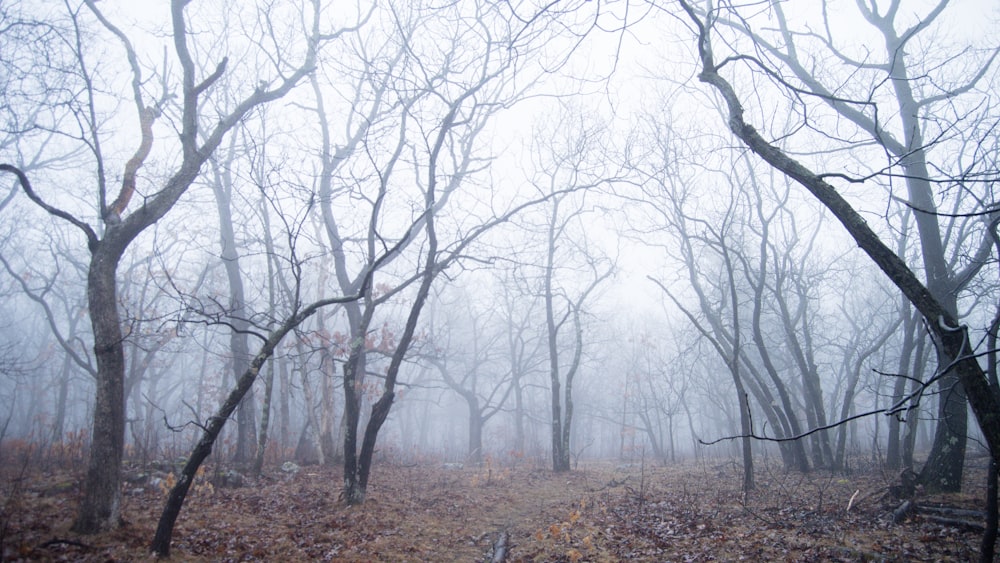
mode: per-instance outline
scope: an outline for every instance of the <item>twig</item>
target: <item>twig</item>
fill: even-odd
[[[48,541],[47,541],[39,546],[41,548],[46,548],[57,545],[69,545],[86,549],[91,549],[92,546],[78,541],[67,539],[54,538]]]

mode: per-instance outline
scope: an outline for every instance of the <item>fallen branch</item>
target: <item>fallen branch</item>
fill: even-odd
[[[628,480],[630,476],[625,476],[624,478],[619,480],[613,478],[607,482],[604,488],[613,488],[624,485]]]
[[[854,502],[860,491],[858,488],[851,496],[848,502],[846,510],[847,511],[849,512],[854,504]]]
[[[921,512],[929,513],[953,517],[965,517],[979,519],[984,519],[985,515],[982,511],[976,510],[963,509],[945,506],[924,505],[920,505]]]
[[[927,514],[923,514],[924,518],[929,521],[940,524],[953,527],[960,528],[970,531],[982,534],[986,528],[982,522],[977,522],[961,519]]]
[[[502,531],[493,546],[493,555],[490,563],[503,563],[506,559],[508,548],[509,535],[507,531]]]
[[[892,520],[893,524],[897,524],[903,521],[913,510],[915,506],[911,500],[906,500],[892,512]]]
[[[981,511],[942,506],[922,505],[907,499],[893,511],[892,520],[894,524],[898,524],[912,513],[920,514],[925,520],[948,526],[956,527],[980,533],[985,530],[985,514]]]
[[[50,540],[45,542],[38,547],[42,548],[46,548],[57,545],[68,545],[85,549],[90,549],[93,547],[86,544],[75,540],[56,538]]]

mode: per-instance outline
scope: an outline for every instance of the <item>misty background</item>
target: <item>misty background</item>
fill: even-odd
[[[375,461],[549,463],[564,431],[570,466],[588,458],[656,462],[739,458],[741,433],[741,403],[746,405],[753,435],[788,438],[831,425],[795,443],[753,441],[754,455],[836,470],[861,462],[913,467],[931,447],[953,388],[937,385],[935,347],[918,314],[815,198],[749,152],[729,133],[723,101],[699,81],[698,38],[689,18],[672,2],[584,2],[542,10],[534,3],[273,4],[201,1],[186,6],[188,47],[199,83],[224,66],[188,116],[169,5],[99,2],[100,12],[74,3],[12,3],[3,7],[0,160],[25,171],[38,198],[65,217],[39,207],[11,174],[3,176],[0,299],[0,439],[27,442],[81,464],[93,431],[97,362],[88,296],[89,241],[77,223],[91,225],[96,240],[164,192],[190,154],[181,138],[188,119],[198,119],[198,144],[244,100],[277,88],[315,48],[315,61],[291,89],[237,117],[170,209],[128,244],[116,269],[117,311],[122,329],[125,458],[140,461],[186,456],[269,332],[308,302],[360,294],[359,300],[323,307],[284,337],[218,441],[213,460],[342,464],[352,398],[344,395],[347,365],[362,429],[392,379],[391,410],[377,438]],[[725,72],[742,93],[747,119],[777,146],[830,181],[886,243],[924,279],[926,256],[903,162],[915,154],[865,130],[866,118],[893,139],[908,136],[905,101],[884,70],[894,56],[905,62],[921,128],[923,156],[956,308],[977,353],[988,349],[987,331],[997,313],[996,166],[998,133],[995,5],[967,0],[949,2],[928,27],[918,23],[939,5],[905,1],[892,29],[914,31],[903,56],[887,52],[887,29],[867,20],[856,2],[754,3],[718,13],[716,59],[744,52],[758,61],[733,60]],[[972,452],[986,453],[974,420],[956,430]],[[410,318],[416,324],[399,351]]]

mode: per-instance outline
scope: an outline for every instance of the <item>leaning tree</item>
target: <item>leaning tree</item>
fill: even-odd
[[[967,279],[949,271],[936,272],[927,253],[923,256],[929,279],[927,284],[920,281],[905,260],[883,241],[848,198],[832,184],[837,179],[850,183],[865,182],[881,176],[879,170],[867,177],[858,177],[839,169],[832,172],[818,173],[790,155],[789,150],[782,148],[790,140],[771,138],[748,121],[744,100],[726,73],[735,73],[737,67],[760,73],[796,101],[814,97],[844,114],[862,130],[888,142],[894,138],[869,99],[850,100],[833,91],[814,91],[807,78],[796,73],[791,57],[795,52],[794,42],[783,41],[773,52],[757,41],[758,49],[769,52],[768,57],[732,52],[719,61],[713,40],[723,26],[749,26],[746,19],[726,8],[701,11],[685,0],[679,0],[697,35],[699,80],[711,86],[721,99],[730,130],[745,146],[775,169],[797,182],[829,209],[861,248],[922,315],[940,355],[939,367],[932,380],[939,381],[951,375],[960,384],[978,421],[994,460],[1000,459],[1000,398],[991,388],[970,341],[969,328],[960,322],[949,297],[942,297],[941,290],[957,291]],[[967,79],[920,103],[904,104],[900,111],[905,139],[898,152],[887,146],[888,163],[885,174],[890,175],[898,166],[910,189],[908,203],[917,214],[936,218],[938,214],[930,193],[922,193],[919,184],[928,189],[932,177],[915,159],[928,150],[928,143],[916,136],[922,107],[971,91],[995,58],[989,53],[984,64]],[[944,0],[927,16],[902,32],[888,31],[899,10],[899,1],[891,3],[885,14],[859,4],[869,20],[886,33],[888,60],[883,63],[873,63],[875,70],[884,71],[897,96],[910,87],[907,75],[899,66],[900,55],[907,43],[934,20],[948,3]],[[992,249],[992,239],[983,235],[988,241],[970,250],[979,258],[970,262],[970,276],[982,265]],[[962,193],[969,193],[967,185],[984,178],[982,170],[975,170],[962,177],[945,178],[941,181],[960,184]],[[988,229],[991,233],[996,223],[995,208],[989,206],[970,216],[988,219]],[[785,77],[785,69],[772,66],[774,60],[787,64],[801,84]],[[807,117],[799,129],[806,131],[815,126]],[[873,108],[867,114],[855,108]],[[921,242],[931,244],[935,241],[921,237]],[[869,63],[860,63],[859,68],[867,69]],[[779,15],[779,29],[785,24]],[[987,170],[985,177],[996,176]],[[985,246],[986,256],[979,256]],[[954,484],[939,482],[941,486]]]

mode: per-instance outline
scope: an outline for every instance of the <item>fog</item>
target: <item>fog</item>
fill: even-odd
[[[725,98],[703,81],[696,22],[708,16],[670,2],[488,3],[329,6],[304,1],[270,7],[203,1],[138,9],[118,3],[15,3],[3,9],[0,159],[3,163],[0,389],[1,445],[32,444],[37,457],[54,456],[82,470],[99,450],[95,437],[122,434],[118,457],[134,465],[188,457],[242,377],[249,389],[213,444],[211,462],[251,472],[286,462],[344,467],[348,502],[363,502],[370,463],[521,463],[563,471],[597,459],[660,464],[766,457],[792,468],[844,471],[861,462],[918,469],[937,439],[968,440],[968,453],[986,453],[986,440],[958,393],[930,324],[820,200],[734,137]],[[823,2],[823,10],[764,2],[712,11],[716,68],[732,84],[756,133],[829,183],[965,327],[982,373],[995,360],[996,276],[996,6],[954,1],[934,20],[929,2],[894,4],[899,16],[862,14],[854,2]]]

